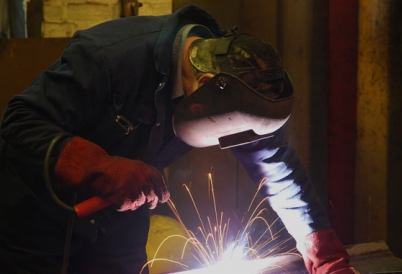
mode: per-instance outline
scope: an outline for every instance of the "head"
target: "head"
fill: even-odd
[[[232,33],[220,38],[203,39],[194,37],[188,41],[188,59],[187,66],[183,65],[183,73],[189,81],[184,85],[186,97],[177,107],[173,119],[174,130],[179,139],[193,146],[200,147],[219,144],[223,147],[228,147],[269,137],[286,122],[290,114],[293,101],[293,89],[289,78],[283,67],[277,50],[270,44],[248,35]]]
[[[282,62],[278,52],[272,45],[268,43],[246,34],[236,34],[219,38],[203,39],[193,39],[189,48],[189,58],[196,83],[194,86],[198,88],[214,77],[218,73],[223,72],[233,74],[242,80],[252,88],[270,98],[276,98],[281,94],[283,87],[283,76],[276,77],[259,77],[259,72],[269,70],[273,73],[275,69],[282,70]]]

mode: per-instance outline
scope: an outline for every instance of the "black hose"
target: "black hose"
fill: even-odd
[[[65,137],[68,135],[65,133],[61,133],[55,137],[50,144],[47,150],[47,151],[44,162],[44,178],[46,185],[47,188],[51,196],[51,197],[58,205],[67,210],[75,212],[75,211],[74,207],[69,206],[59,199],[57,195],[54,191],[53,186],[51,182],[50,175],[50,161],[51,155],[55,146],[59,140],[63,137]]]
[[[54,148],[58,141],[63,137],[68,135],[65,133],[61,133],[54,138],[48,147],[44,162],[44,179],[48,190],[50,194],[52,199],[61,207],[71,212],[69,218],[66,233],[63,256],[63,261],[60,274],[68,274],[68,265],[70,252],[70,248],[73,228],[75,215],[75,211],[74,207],[69,206],[59,199],[53,188],[50,177],[50,159]],[[73,204],[75,204],[76,200],[76,195],[74,195]]]

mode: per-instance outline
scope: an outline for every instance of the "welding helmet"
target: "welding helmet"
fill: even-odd
[[[204,39],[196,40],[190,48],[190,62],[198,73],[213,72],[215,76],[179,103],[176,108],[173,117],[173,128],[177,137],[184,142],[194,147],[206,147],[219,144],[222,149],[248,143],[273,136],[274,132],[284,125],[291,113],[293,102],[293,89],[291,81],[287,73],[283,68],[278,52],[272,45],[245,34],[233,32],[220,38]]]

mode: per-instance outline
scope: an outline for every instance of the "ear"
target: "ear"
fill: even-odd
[[[199,77],[197,81],[198,81],[198,88],[199,88],[207,82],[214,77],[214,74],[210,73],[206,73],[204,74],[200,77]]]

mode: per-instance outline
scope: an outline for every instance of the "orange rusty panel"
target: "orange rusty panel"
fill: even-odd
[[[28,39],[0,39],[0,112],[3,113],[5,107],[13,95],[20,93],[48,66],[58,58],[70,40],[70,38],[30,38]]]

